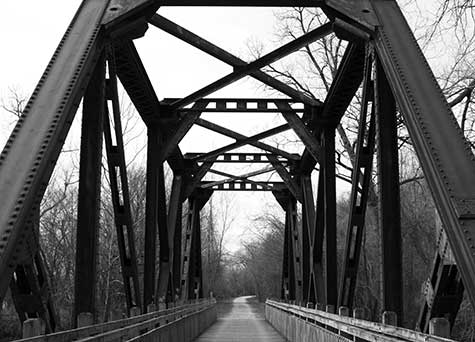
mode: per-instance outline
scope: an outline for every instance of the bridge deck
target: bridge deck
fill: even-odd
[[[244,342],[249,341],[254,341],[275,342],[286,341],[265,319],[262,310],[254,297],[240,297],[235,299],[232,303],[221,304],[217,322],[214,324],[195,340],[199,342],[210,342],[219,341],[223,342],[240,341]]]

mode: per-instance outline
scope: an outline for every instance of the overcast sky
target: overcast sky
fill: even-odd
[[[7,101],[11,87],[26,95],[32,92],[52,54],[81,1],[79,0],[45,0],[41,1],[23,0],[1,0],[0,5],[0,25],[2,53],[0,57],[0,100]],[[174,38],[151,25],[145,37],[137,40],[136,44],[159,99],[167,97],[183,97],[230,72],[232,68]],[[275,35],[275,9],[269,8],[160,8],[159,13],[245,60],[249,60],[248,46],[250,41],[260,41],[265,43],[265,50],[269,51],[280,44]],[[227,240],[227,247],[231,250],[237,250],[240,245],[241,234],[254,224],[252,220],[257,216],[275,205],[272,195],[260,193],[234,193],[233,212],[237,216]],[[244,134],[251,135],[264,129],[278,125],[283,120],[272,114],[232,115],[214,114],[203,117]],[[199,128],[194,128],[179,146],[186,152],[202,152],[219,147],[232,141]],[[263,97],[267,94],[252,80],[244,79],[212,96],[218,97]],[[2,146],[11,127],[12,117],[0,111],[0,142]],[[70,140],[77,141],[79,134],[79,114],[72,129]],[[131,150],[140,150],[146,142],[142,137],[135,140]],[[242,166],[240,172],[249,171],[249,166]],[[143,125],[138,124],[137,129],[144,131]],[[220,198],[216,197],[215,203],[219,202]]]

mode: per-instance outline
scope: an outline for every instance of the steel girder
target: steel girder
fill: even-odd
[[[374,93],[372,75],[373,67],[372,69],[373,60],[371,51],[367,50],[363,87],[362,102],[360,116],[356,150],[356,154],[352,176],[352,185],[350,201],[350,209],[346,234],[346,240],[342,271],[341,275],[338,299],[339,306],[346,306],[352,311],[357,281],[357,276],[362,242],[363,236],[370,181],[371,181],[373,164],[373,157],[375,146],[375,118]]]
[[[96,289],[99,222],[101,183],[101,174],[103,131],[106,99],[106,60],[104,54],[99,60],[84,96],[83,107],[79,184],[78,195],[78,211],[76,241],[76,263],[73,318],[72,319],[74,327],[77,322],[77,317],[80,313],[87,312],[92,313],[96,322]]]
[[[283,299],[299,302],[304,302],[303,284],[302,271],[303,273],[302,245],[302,229],[297,223],[297,202],[294,196],[286,189],[278,189],[273,191],[274,196],[285,212],[285,228],[284,235],[283,258],[282,276],[281,281],[282,285],[281,294]]]
[[[114,212],[118,246],[128,313],[133,306],[141,307],[140,289],[138,275],[137,257],[136,254],[134,225],[132,219],[129,190],[122,129],[120,109],[114,54],[111,49],[108,60],[109,70],[109,76],[106,89],[107,98],[111,103],[112,113],[109,112],[109,104],[104,104],[106,116],[104,122],[104,133],[112,201]]]
[[[382,274],[383,310],[396,312],[399,322],[403,321],[402,264],[402,251],[400,201],[397,122],[395,101],[390,89],[378,58],[376,62],[375,96],[376,128],[378,159],[379,211],[379,224],[381,231],[382,263]]]
[[[396,3],[392,1],[374,1],[372,5],[382,24],[378,31],[374,41],[375,47],[393,93],[404,118],[443,224],[454,252],[457,264],[461,271],[463,281],[473,306],[475,302],[475,246],[472,241],[475,237],[475,184],[472,179],[475,172],[474,156],[452,112],[408,26]]]
[[[203,51],[216,58],[230,65],[235,68],[243,67],[247,65],[247,63],[231,54],[180,26],[157,14],[150,19],[151,24]],[[311,98],[280,81],[259,70],[254,70],[250,72],[250,76],[277,90],[293,99],[298,100],[310,105],[318,105],[320,102]],[[180,101],[180,99],[176,99],[173,103]]]
[[[0,272],[2,276],[0,283],[0,299],[4,297],[12,273],[16,267],[20,235],[31,213],[37,210],[56,161],[78,105],[103,47],[103,33],[100,28],[103,14],[107,7],[107,3],[98,1],[85,1],[74,18],[28,103],[22,116],[19,120],[0,157],[2,166],[0,177],[0,192],[9,196],[2,196],[0,200]]]
[[[181,273],[180,299],[185,300],[199,298],[203,298],[201,246],[201,236],[200,211],[209,199],[213,192],[212,190],[203,190],[197,189],[188,199],[188,203],[189,207],[187,217],[187,222],[185,234]]]

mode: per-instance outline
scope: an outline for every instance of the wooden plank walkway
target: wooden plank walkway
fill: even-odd
[[[254,296],[238,297],[232,302],[219,304],[218,321],[214,324],[194,341],[201,342],[213,342],[217,341],[224,342],[243,342],[252,341],[275,342],[287,341],[265,320],[264,314],[257,301]]]

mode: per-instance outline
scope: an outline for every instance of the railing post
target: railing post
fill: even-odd
[[[353,318],[358,319],[366,320],[366,310],[363,308],[355,308],[353,311]]]
[[[79,328],[87,326],[93,325],[93,314],[88,312],[81,312],[83,313],[79,313],[77,317],[77,327]]]
[[[349,317],[349,308],[344,306],[340,306],[339,309],[338,313],[340,316]]]
[[[366,320],[366,309],[364,308],[355,308],[353,311],[353,318],[357,319]],[[366,341],[362,339],[355,336],[353,339],[354,342],[363,342]]]
[[[162,302],[159,302],[158,305],[158,309],[159,311],[166,310],[166,303]]]
[[[437,336],[446,338],[450,338],[450,325],[449,321],[445,318],[432,318],[429,323],[429,334]]]
[[[326,312],[328,313],[335,314],[335,306],[331,304],[327,304],[329,305],[326,305]],[[335,333],[338,333],[338,329],[332,327],[327,325],[326,328],[326,329]]]
[[[46,334],[45,333],[45,328],[46,330],[45,322],[40,318],[35,318],[33,319],[28,319],[23,322],[22,333],[22,338],[30,338],[38,336]]]
[[[141,313],[140,307],[136,306],[135,306],[131,308],[130,312],[130,316],[132,317],[139,316]]]
[[[306,307],[310,309],[315,309],[315,304],[310,302],[308,303],[307,303]]]
[[[395,312],[391,311],[384,311],[382,317],[382,323],[386,325],[398,326],[397,325],[397,315]]]
[[[340,306],[338,312],[339,315],[343,317],[349,317],[349,308],[344,306]],[[344,337],[350,340],[353,340],[353,335],[347,333],[340,330],[339,329],[339,334]]]

